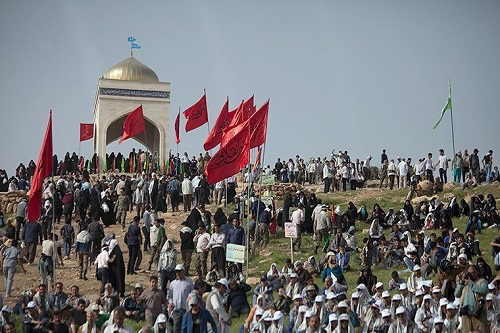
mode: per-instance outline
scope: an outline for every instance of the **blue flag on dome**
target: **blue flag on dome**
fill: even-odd
[[[132,43],[136,41],[137,40],[133,37],[131,36],[127,38],[128,42]]]
[[[139,49],[142,47],[140,45],[135,43],[131,43],[131,48],[134,49]]]

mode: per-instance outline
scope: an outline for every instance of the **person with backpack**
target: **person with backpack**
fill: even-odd
[[[71,224],[71,220],[66,220],[64,225],[61,229],[60,234],[63,239],[64,258],[62,259],[66,260],[70,258],[71,249],[73,242],[74,244],[75,237],[75,233],[74,228]]]

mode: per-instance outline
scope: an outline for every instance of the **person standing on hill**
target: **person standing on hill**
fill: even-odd
[[[441,182],[443,185],[447,183],[447,176],[448,162],[451,161],[445,154],[443,149],[439,149],[439,155],[438,160],[434,167],[434,168],[439,167],[439,173]]]
[[[490,149],[487,154],[483,157],[482,161],[485,169],[486,175],[486,182],[489,183],[491,182],[492,178],[491,174],[492,168],[492,162],[493,156],[492,158],[493,151]]]
[[[425,160],[425,165],[426,179],[433,183],[434,183],[434,178],[433,173],[435,169],[432,159],[432,153],[428,153],[428,155],[426,159]]]
[[[139,216],[134,216],[132,224],[130,225],[126,235],[125,236],[125,241],[128,247],[129,251],[129,260],[127,270],[127,275],[133,275],[137,274],[135,271],[136,264],[138,257],[139,252],[142,241],[141,231],[138,225],[139,221]]]
[[[125,190],[126,189],[122,188],[121,187],[120,194],[118,197],[117,203],[115,204],[114,211],[116,215],[116,221],[120,224],[122,228],[122,232],[125,231],[125,222],[128,209],[130,206],[130,200],[129,196],[126,195]]]
[[[480,180],[479,179],[480,166],[480,162],[478,154],[479,153],[478,149],[474,149],[473,152],[473,154],[471,154],[469,159],[470,163],[470,168],[473,176],[479,184]]]

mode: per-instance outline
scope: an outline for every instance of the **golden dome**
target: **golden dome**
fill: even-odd
[[[138,60],[131,56],[117,64],[112,67],[104,74],[104,78],[108,79],[123,80],[135,81],[152,82],[159,82],[158,77],[154,71]]]

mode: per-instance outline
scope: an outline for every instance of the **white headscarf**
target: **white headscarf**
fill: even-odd
[[[165,323],[166,326],[167,322],[167,319],[165,315],[166,314],[160,313],[157,318],[153,327],[153,329],[155,333],[159,333],[160,332],[159,323]]]
[[[109,244],[109,252],[111,253],[115,246],[116,247],[118,245],[118,241],[116,239],[112,239]]]

